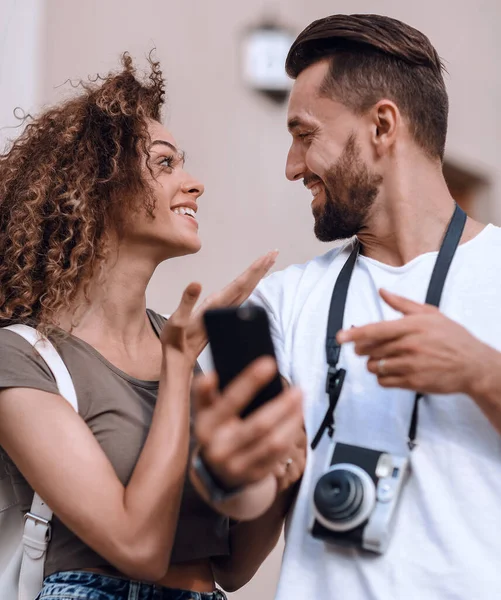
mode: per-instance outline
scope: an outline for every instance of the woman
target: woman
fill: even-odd
[[[240,304],[275,261],[275,252],[256,261],[244,274],[194,312],[201,286],[190,284],[169,321],[145,307],[145,289],[155,269],[161,261],[199,251],[197,201],[204,191],[202,184],[185,172],[183,156],[171,134],[159,123],[165,90],[159,65],[153,61],[148,82],[139,82],[129,55],[123,55],[123,70],[84,88],[80,95],[47,111],[29,124],[7,154],[0,157],[0,325],[30,323],[54,340],[74,382],[79,402],[79,416],[61,396],[46,365],[27,343],[12,332],[0,329],[0,444],[7,472],[21,476],[21,502],[27,510],[35,489],[55,513],[40,599],[91,598],[101,600],[134,598],[183,599],[222,597],[215,590],[214,571],[224,588],[226,570],[213,568],[214,563],[226,560],[233,570],[228,519],[206,506],[185,477],[190,451],[190,385],[198,354],[205,344],[200,312],[207,307]],[[299,402],[294,397],[286,418],[300,422]],[[271,458],[279,465],[287,454],[282,446]],[[288,402],[287,392],[275,402]],[[236,576],[228,571],[229,582]]]

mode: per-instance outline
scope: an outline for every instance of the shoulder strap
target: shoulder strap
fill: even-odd
[[[454,256],[461,239],[467,219],[466,213],[457,204],[453,216],[449,224],[437,257],[430,281],[425,302],[434,306],[439,307],[440,302],[446,279]],[[408,446],[411,452],[416,445],[415,439],[417,434],[417,430],[419,413],[419,403],[423,395],[421,392],[416,393],[408,436]]]
[[[54,513],[35,492],[30,511],[25,516],[23,538],[23,555],[19,580],[19,600],[31,600],[36,597],[42,588],[45,560],[47,549],[51,536],[51,527],[50,522]],[[42,336],[32,327],[20,324],[4,327],[19,335],[32,345],[44,360],[53,374],[60,393],[78,413],[78,401],[70,374],[61,357],[51,342]]]
[[[69,402],[76,412],[78,412],[78,403],[76,394],[70,374],[60,355],[52,343],[33,328],[29,326],[21,324],[6,326],[5,329],[15,332],[31,344],[44,360],[54,376],[60,394]]]

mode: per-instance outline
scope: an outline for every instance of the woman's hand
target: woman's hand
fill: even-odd
[[[250,295],[258,283],[267,273],[276,261],[278,251],[272,251],[255,261],[240,275],[227,286],[220,291],[211,295],[194,311],[194,307],[201,293],[201,284],[193,283],[189,284],[183,293],[179,306],[166,323],[161,335],[161,341],[165,351],[169,349],[181,354],[193,365],[207,343],[207,339],[203,319],[204,312],[209,309],[241,305]]]
[[[271,358],[261,358],[250,365],[221,392],[218,391],[217,380],[215,372],[199,378],[195,387],[196,413],[195,420],[195,432],[203,458],[209,468],[223,484],[229,488],[254,484],[284,469],[289,458],[294,459],[287,469],[288,473],[280,473],[279,486],[284,489],[300,477],[304,465],[305,441],[300,432],[303,431],[302,394],[298,388],[287,388],[278,396],[265,404],[244,419],[240,418],[240,413],[262,387],[270,381],[276,372],[276,365]]]
[[[173,356],[177,356],[184,359],[189,365],[191,369],[195,362],[198,355],[197,350],[198,343],[196,328],[193,327],[193,323],[197,318],[193,311],[201,292],[201,286],[197,283],[190,283],[183,292],[179,306],[166,322],[163,328],[160,338],[163,347],[164,355]]]
[[[275,471],[275,475],[277,480],[277,490],[279,493],[285,491],[300,480],[303,474],[306,463],[307,451],[307,440],[304,423],[298,428],[285,463],[280,463]]]

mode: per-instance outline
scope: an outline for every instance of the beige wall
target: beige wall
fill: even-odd
[[[19,118],[24,114],[36,109],[37,103],[39,99],[41,68],[39,48],[43,32],[44,3],[37,0],[25,0],[21,3],[14,0],[0,0],[0,151],[8,141],[19,134]],[[23,108],[19,111],[15,111],[16,107]]]
[[[501,224],[501,145],[501,82],[499,74],[501,43],[498,35],[501,13],[500,0],[422,0],[416,3],[399,0],[307,0],[257,0],[246,2],[235,0],[84,0],[47,0],[42,48],[43,68],[39,99],[52,103],[66,93],[59,86],[68,78],[78,79],[116,66],[119,53],[126,50],[141,58],[155,45],[168,80],[169,105],[168,122],[179,143],[187,150],[190,170],[204,181],[207,193],[201,200],[200,219],[204,248],[198,255],[163,265],[157,272],[148,292],[151,307],[167,312],[173,308],[185,283],[199,279],[207,293],[220,287],[259,254],[276,247],[281,250],[278,269],[327,250],[313,238],[308,195],[301,186],[288,183],[283,176],[288,139],[285,127],[285,106],[275,105],[244,88],[239,74],[239,42],[243,28],[260,20],[269,3],[282,22],[298,31],[309,22],[332,12],[376,12],[403,19],[428,34],[447,63],[451,106],[448,157],[488,178],[492,185],[481,199],[480,214]],[[279,557],[278,550],[251,585],[234,597],[272,599]]]

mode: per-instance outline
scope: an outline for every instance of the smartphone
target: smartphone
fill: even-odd
[[[268,318],[265,310],[257,306],[244,306],[237,308],[213,309],[205,311],[204,320],[212,355],[214,366],[219,378],[219,387],[221,391],[243,370],[256,359],[263,356],[276,357],[271,337]],[[274,379],[262,389],[241,412],[241,417],[244,418],[268,401],[280,394],[284,388],[278,372]]]

